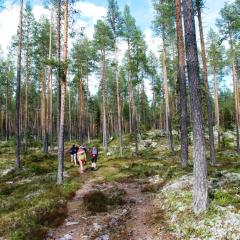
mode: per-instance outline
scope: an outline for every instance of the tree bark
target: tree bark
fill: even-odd
[[[236,127],[236,133],[237,137],[236,140],[237,152],[240,153],[239,133],[240,123],[240,118],[239,97],[238,79],[237,72],[236,59],[236,55],[235,50],[233,44],[232,34],[230,32],[229,36],[230,42],[229,40],[231,52],[232,68],[233,87],[233,88],[235,99],[235,109]]]
[[[183,167],[187,166],[188,164],[188,141],[187,120],[187,101],[186,86],[185,65],[184,43],[183,38],[182,14],[181,11],[181,1],[179,0],[175,0],[176,8],[176,24],[177,28],[178,50],[178,74],[180,89],[180,112],[181,116],[180,119],[181,141],[181,163]]]
[[[20,169],[21,168],[20,151],[21,140],[20,137],[20,115],[21,89],[21,70],[22,50],[22,35],[23,15],[23,0],[21,0],[20,5],[19,27],[18,36],[18,49],[17,68],[17,80],[16,99],[16,124],[15,128],[16,140],[16,167]]]
[[[64,70],[62,74],[61,75],[61,108],[59,132],[58,141],[58,167],[57,180],[57,184],[62,184],[63,182],[64,159],[64,121],[65,103],[66,89],[67,73],[68,67],[67,63],[68,51],[68,0],[64,0],[64,41],[63,58]]]
[[[199,25],[199,30],[201,46],[201,52],[203,67],[203,78],[205,89],[205,96],[207,109],[208,121],[209,136],[210,152],[210,160],[212,164],[215,164],[216,162],[215,156],[214,141],[213,125],[212,116],[212,110],[210,97],[208,79],[207,66],[206,53],[204,39],[202,23],[201,11],[199,3],[197,6],[198,23]]]
[[[72,123],[71,108],[71,90],[69,87],[69,104],[68,108],[69,112],[69,140],[71,143],[72,139]]]
[[[57,18],[58,16],[57,25],[57,30],[58,28],[57,35],[57,43],[56,47],[57,53],[56,52],[57,57],[58,73],[57,71],[58,77],[57,75],[58,79],[57,96],[57,132],[59,132],[60,121],[61,107],[61,72],[60,62],[61,56],[61,0],[58,0],[58,9]]]
[[[90,143],[90,123],[89,108],[89,95],[88,97],[89,93],[89,82],[88,75],[87,73],[86,82],[86,113],[87,127],[88,143]]]
[[[215,114],[215,122],[217,130],[218,147],[219,151],[221,147],[220,142],[220,119],[219,114],[220,116],[219,112],[218,91],[218,82],[216,76],[216,68],[214,65],[214,73],[213,71],[214,79],[214,98]]]
[[[46,87],[45,74],[45,70],[43,67],[42,79],[41,100],[41,123],[42,135],[43,147],[43,151],[44,153],[48,153],[48,146],[47,131],[46,110]]]
[[[25,93],[25,111],[24,128],[24,141],[25,145],[24,149],[26,153],[27,152],[28,136],[28,131],[29,107],[29,103],[28,99],[29,89],[28,91],[29,85],[29,80],[30,76],[29,67],[29,33],[27,29],[27,41],[26,58],[26,76]]]
[[[196,34],[194,18],[194,12],[192,2],[192,0],[183,0],[183,11],[185,31],[186,56],[187,60],[188,75],[189,83],[190,95],[191,109],[192,121],[193,139],[194,155],[193,178],[194,176],[193,185],[193,209],[196,215],[206,210],[208,206],[208,192],[207,173],[206,150],[204,131],[204,122],[202,108],[201,90],[200,86],[199,65],[197,47],[196,38]]]
[[[105,56],[105,52],[104,48],[101,52],[102,70],[102,91],[103,105],[102,109],[103,109],[103,142],[103,146],[106,153],[108,150],[107,132],[107,122],[106,105],[106,69]]]
[[[119,151],[120,149],[120,154],[121,158],[123,156],[122,143],[122,130],[121,113],[120,101],[119,84],[119,69],[117,55],[117,50],[116,41],[115,44],[115,61],[116,67],[115,71],[117,72],[115,72],[116,76],[115,74],[116,80],[116,88],[117,102],[117,106],[118,122],[118,129],[120,144]]]
[[[7,142],[9,139],[9,124],[8,113],[9,109],[8,107],[9,103],[8,99],[9,101],[9,81],[7,77],[6,92],[6,109],[5,124],[5,138]]]
[[[163,40],[163,52],[162,56],[163,64],[163,83],[164,87],[165,103],[166,125],[166,130],[168,141],[169,150],[174,154],[173,138],[172,133],[171,119],[171,115],[169,106],[169,102],[168,85],[167,67],[166,56],[166,48]]]
[[[133,96],[132,91],[133,91],[132,87],[132,84],[131,69],[128,69],[128,76],[129,98],[129,132],[131,135],[132,131],[132,123],[133,125],[132,120],[132,94]],[[130,52],[130,43],[128,40],[128,68],[130,68],[130,57],[131,59]]]
[[[50,136],[50,151],[52,154],[54,149],[53,140],[53,103],[52,93],[53,95],[52,88],[52,68],[51,63],[50,63],[48,71],[48,99],[49,105],[48,103],[49,108],[48,113],[49,111],[49,118],[48,116],[49,121],[48,126],[48,132]],[[50,38],[49,41],[49,59],[51,62],[52,58],[52,34],[53,10],[51,6],[50,26],[49,31]]]
[[[79,93],[79,139],[81,144],[83,144],[83,98],[82,94],[83,96],[82,87],[82,79],[80,76],[79,81],[78,89]]]

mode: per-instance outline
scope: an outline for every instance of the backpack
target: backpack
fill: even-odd
[[[96,157],[98,153],[97,148],[95,147],[93,147],[91,153],[92,157]]]

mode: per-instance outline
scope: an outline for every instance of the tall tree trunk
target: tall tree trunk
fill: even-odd
[[[185,57],[184,50],[183,31],[182,21],[181,4],[181,0],[175,0],[176,8],[176,24],[177,28],[178,50],[178,74],[180,89],[179,94],[180,92],[180,112],[181,116],[180,119],[181,141],[181,163],[183,167],[184,167],[188,165],[188,141],[187,120],[187,100],[186,87],[185,66]]]
[[[131,135],[132,131],[132,123],[133,125],[132,121],[133,117],[132,119],[132,97],[130,97],[134,94],[132,94],[133,88],[132,84],[131,69],[128,69],[128,81],[129,87],[128,85],[129,89],[129,132]],[[131,56],[130,55],[130,43],[128,40],[128,68],[130,68],[130,60]]]
[[[53,94],[52,87],[52,67],[53,66],[49,65],[48,74],[48,103],[49,108],[48,113],[49,113],[48,120],[49,118],[48,127],[48,132],[50,136],[50,150],[52,154],[54,149],[53,140],[53,105],[52,92]],[[50,38],[49,41],[49,60],[52,60],[52,34],[53,10],[51,6],[50,26],[49,31]]]
[[[233,87],[234,94],[235,98],[235,109],[236,127],[236,131],[237,139],[236,137],[237,152],[240,153],[239,133],[240,123],[240,118],[239,97],[238,79],[237,73],[236,58],[236,53],[233,44],[232,34],[230,33],[229,37],[230,41],[229,40],[231,51],[232,69]]]
[[[21,98],[20,100],[21,94],[21,70],[22,50],[22,35],[23,15],[23,0],[21,0],[20,5],[19,27],[18,36],[18,49],[17,68],[17,80],[16,99],[16,120],[15,118],[16,124],[15,128],[16,138],[16,166],[17,168],[21,168],[20,153],[21,138],[20,135],[20,106]]]
[[[206,152],[206,148],[204,132],[204,122],[202,108],[201,89],[200,85],[199,66],[197,47],[193,5],[192,4],[192,0],[183,0],[183,10],[185,33],[186,55],[187,60],[188,74],[190,94],[191,110],[192,119],[193,141],[194,152],[193,181],[193,209],[196,214],[198,214],[206,210],[208,205],[208,194],[207,171]]]
[[[167,133],[169,150],[171,150],[174,155],[173,137],[172,134],[171,118],[171,115],[169,106],[169,102],[168,85],[167,67],[166,50],[166,48],[163,41],[163,52],[162,56],[163,64],[163,78],[165,101],[165,105],[166,123],[166,131]]]
[[[41,99],[41,121],[42,135],[43,147],[43,151],[44,153],[48,153],[48,144],[47,135],[47,131],[46,110],[46,87],[45,74],[45,70],[43,66],[42,80]]]
[[[210,97],[208,81],[207,65],[206,54],[204,39],[202,23],[201,11],[200,6],[201,5],[197,4],[197,11],[200,37],[201,47],[201,52],[203,67],[203,78],[205,89],[205,96],[207,108],[208,120],[209,137],[210,151],[210,160],[212,164],[215,164],[216,160],[215,158],[214,139],[213,127],[212,114],[212,110]]]
[[[106,72],[105,54],[105,50],[102,50],[101,57],[102,57],[101,62],[102,60],[102,91],[103,105],[102,109],[103,109],[103,142],[103,146],[106,153],[108,150],[107,132],[107,122],[106,105]]]
[[[25,111],[24,128],[24,134],[25,152],[27,152],[28,136],[28,129],[29,109],[29,103],[28,99],[29,89],[28,91],[29,85],[29,80],[30,76],[29,67],[29,33],[27,30],[27,41],[26,58],[26,76],[25,93]]]
[[[71,90],[69,87],[69,104],[68,108],[69,112],[69,140],[71,143],[72,139],[72,123],[71,108]]]
[[[79,122],[79,139],[81,144],[83,144],[83,98],[82,83],[82,79],[80,76],[79,81],[78,89],[79,91],[79,117],[80,115]]]
[[[218,92],[218,82],[216,76],[216,68],[214,65],[214,73],[213,71],[214,79],[214,98],[215,114],[215,122],[217,129],[218,148],[220,150],[221,147],[220,142],[220,124],[219,109]]]
[[[57,25],[57,30],[58,28],[57,35],[57,44],[56,48],[57,52],[57,58],[58,72],[57,70],[58,78],[57,96],[57,132],[59,132],[60,123],[61,105],[61,69],[60,65],[61,53],[61,0],[58,0],[58,9],[57,18],[58,16]]]
[[[89,144],[90,142],[90,123],[89,108],[89,95],[88,97],[89,93],[89,82],[88,75],[87,73],[86,82],[86,115],[87,125],[86,123],[87,128],[88,142]]]
[[[64,122],[65,102],[66,90],[67,72],[68,68],[67,64],[68,50],[68,0],[64,0],[64,43],[63,56],[64,70],[62,74],[61,75],[61,107],[60,122],[58,138],[58,169],[57,180],[57,184],[62,184],[63,182],[64,159]]]
[[[121,158],[123,156],[122,143],[122,130],[121,113],[120,99],[119,86],[119,70],[117,54],[117,50],[116,41],[115,42],[115,61],[116,67],[115,71],[116,83],[116,87],[117,103],[117,110],[118,118],[117,116],[118,122],[118,131],[120,143],[120,149],[119,147],[120,153]]]
[[[9,103],[8,105],[9,100],[8,102],[9,98],[9,81],[7,77],[6,92],[6,109],[5,124],[5,138],[7,142],[9,139],[9,124],[8,113],[9,109],[8,107]]]
[[[152,124],[152,128],[157,129],[157,125],[156,112],[156,96],[155,83],[153,79],[153,76],[152,79],[152,88],[153,86],[152,92],[153,96],[151,97],[153,98],[152,103],[152,117],[153,119]]]

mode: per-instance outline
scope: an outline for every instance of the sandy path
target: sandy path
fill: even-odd
[[[115,183],[114,185],[119,189],[123,189],[126,193],[124,200],[125,204],[116,207],[107,212],[92,214],[86,213],[83,207],[83,196],[96,187],[94,182],[99,179],[98,174],[94,173],[95,178],[90,178],[92,173],[85,173],[84,179],[85,183],[82,188],[77,191],[75,196],[72,200],[68,202],[68,216],[64,223],[50,234],[47,239],[64,240],[94,240],[92,239],[101,240],[159,240],[163,239],[166,240],[175,239],[169,234],[163,233],[158,225],[152,223],[152,219],[156,209],[155,196],[152,192],[147,194],[141,192],[141,184],[138,182]],[[99,185],[99,188],[104,190],[112,185],[104,182],[103,184]]]

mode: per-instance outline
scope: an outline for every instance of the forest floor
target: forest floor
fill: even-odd
[[[118,240],[122,239],[131,240],[139,239],[144,240],[167,239],[192,239],[211,240],[220,239],[239,240],[240,232],[240,157],[234,151],[232,146],[234,139],[233,133],[229,133],[225,140],[225,145],[222,151],[217,153],[218,165],[208,167],[209,193],[209,210],[205,213],[196,217],[192,212],[192,161],[184,170],[179,163],[178,145],[176,141],[176,150],[177,154],[173,156],[167,149],[166,140],[162,133],[158,131],[151,131],[141,136],[139,143],[140,154],[133,157],[134,144],[129,136],[124,136],[125,154],[121,159],[118,154],[118,142],[114,139],[109,143],[109,155],[100,154],[97,171],[91,171],[89,161],[87,165],[86,172],[80,175],[78,169],[66,157],[63,187],[56,185],[57,156],[42,154],[38,147],[32,148],[30,152],[22,157],[23,167],[21,171],[14,170],[14,142],[0,142],[0,239],[26,240],[31,239],[56,239],[66,240],[75,239]]]

